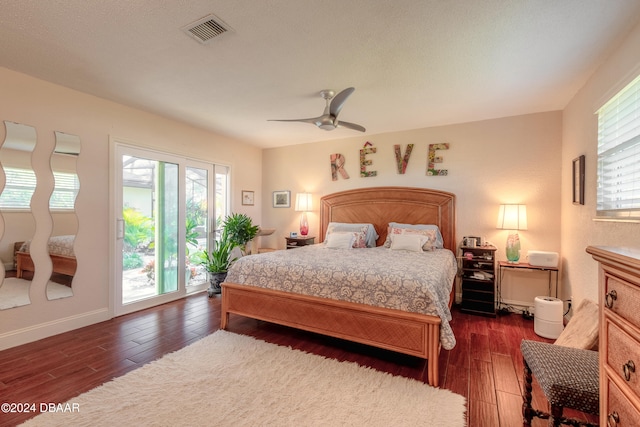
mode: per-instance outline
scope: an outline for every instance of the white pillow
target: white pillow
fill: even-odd
[[[354,232],[363,231],[366,233],[366,247],[376,247],[376,241],[379,236],[376,230],[374,225],[369,223],[348,223],[330,222],[327,227],[327,232],[325,236],[325,240],[327,239],[329,234],[335,232],[339,232],[350,231]],[[363,230],[364,226],[367,228]]]
[[[334,249],[351,249],[355,240],[355,236],[353,232],[334,232],[328,235],[326,242],[326,247]]]
[[[428,240],[428,238],[424,236],[416,234],[397,234],[391,236],[391,241],[390,250],[404,250],[418,252],[423,252],[423,246]]]

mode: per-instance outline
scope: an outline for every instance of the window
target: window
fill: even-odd
[[[79,181],[77,175],[74,173],[53,172],[55,182],[55,186],[50,201],[50,209],[53,210],[59,209],[60,210],[74,210],[75,201],[79,190]]]
[[[598,151],[597,216],[612,218],[640,220],[640,76],[639,76],[604,105],[598,112]]]
[[[20,209],[29,210],[32,196],[36,188],[37,180],[33,170],[17,168],[6,167],[4,169],[6,180],[5,188],[0,195],[0,208],[5,209]],[[73,210],[76,196],[79,190],[79,182],[76,174],[70,173],[54,172],[55,187],[50,202],[50,209],[55,210]]]
[[[24,209],[29,210],[32,196],[36,187],[36,178],[35,173],[31,170],[5,167],[4,169],[6,180],[5,188],[0,195],[0,208],[7,209]]]

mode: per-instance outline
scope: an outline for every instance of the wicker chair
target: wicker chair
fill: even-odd
[[[533,416],[549,420],[549,425],[558,426],[565,424],[576,426],[594,426],[598,424],[585,423],[579,420],[565,417],[563,413],[563,408],[572,408],[586,413],[599,414],[599,383],[598,352],[590,350],[574,348],[534,341],[522,340],[521,349],[524,361],[524,374],[523,421],[524,425],[530,426]],[[550,408],[550,413],[532,408],[532,374],[536,378],[549,402]]]

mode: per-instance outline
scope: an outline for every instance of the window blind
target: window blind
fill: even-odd
[[[598,111],[598,150],[597,215],[603,217],[614,217],[640,219],[640,76],[623,89]]]
[[[4,167],[5,179],[5,186],[0,195],[0,208],[15,209],[30,209],[31,199],[36,187],[36,178],[35,174],[32,170]]]
[[[50,203],[49,204],[51,209],[67,209],[74,210],[75,201],[79,190],[79,181],[77,175],[74,173],[68,173],[54,172],[55,187],[50,199]]]
[[[32,196],[35,191],[37,182],[36,176],[33,170],[7,167],[5,167],[5,186],[0,195],[0,209],[20,209],[29,210]],[[77,175],[72,173],[68,173],[54,172],[55,187],[50,200],[50,208],[53,210],[74,210],[75,200],[79,190],[79,183]]]

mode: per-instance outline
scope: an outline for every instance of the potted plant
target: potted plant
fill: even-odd
[[[231,265],[238,257],[232,257],[233,250],[236,246],[228,238],[224,238],[224,231],[223,236],[219,241],[214,241],[214,246],[211,252],[204,251],[200,253],[200,263],[203,264],[209,275],[210,286],[208,289],[209,298],[221,292],[220,284],[225,280],[228,270]]]
[[[252,224],[252,220],[248,215],[235,213],[227,217],[224,222],[223,227],[224,231],[226,231],[230,240],[241,249],[243,256],[246,252],[246,244],[250,241],[259,233],[259,226]]]
[[[220,284],[225,280],[228,270],[232,264],[238,257],[233,254],[234,249],[238,247],[244,252],[244,248],[248,241],[255,237],[259,227],[252,224],[251,218],[244,214],[232,214],[226,218],[221,228],[220,240],[214,241],[212,252],[208,252],[204,251],[199,254],[199,262],[203,265],[209,274],[210,286],[208,290],[209,298],[221,292]]]

